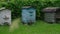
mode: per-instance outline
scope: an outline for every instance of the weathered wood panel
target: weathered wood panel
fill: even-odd
[[[50,22],[55,22],[55,13],[45,13],[45,17],[44,15],[45,19],[45,21]]]

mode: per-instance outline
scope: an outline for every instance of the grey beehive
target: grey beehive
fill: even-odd
[[[44,15],[44,20],[48,22],[58,22],[60,19],[60,7],[48,7],[43,9]]]
[[[6,22],[6,24],[11,25],[11,10],[5,8],[5,7],[1,7],[3,8],[0,8],[0,25],[4,25]]]
[[[24,6],[22,9],[22,22],[27,23],[35,22],[36,20],[36,9],[32,8],[34,7],[28,6]]]

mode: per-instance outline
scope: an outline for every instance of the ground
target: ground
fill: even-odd
[[[32,25],[24,25],[19,21],[22,21],[18,19],[20,18],[16,19],[13,21],[11,26],[0,26],[0,34],[60,34],[60,24],[49,24],[45,22],[40,20],[36,21],[37,22]]]

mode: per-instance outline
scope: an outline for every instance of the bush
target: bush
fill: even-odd
[[[16,0],[14,0],[12,3],[12,0],[5,6],[8,8],[12,10],[12,19],[19,17],[21,17],[21,9],[24,5],[25,6],[29,5],[34,7],[35,8],[36,8],[37,17],[36,15],[37,19],[41,19],[43,16],[43,14],[41,10],[44,8],[49,7],[60,7],[60,1],[52,1],[54,2],[50,1],[39,1],[41,0],[37,1],[36,0],[34,1],[28,0],[28,1]]]

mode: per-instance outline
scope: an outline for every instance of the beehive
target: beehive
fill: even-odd
[[[36,20],[36,9],[30,6],[24,6],[22,9],[22,22],[27,23],[32,23],[30,22],[34,23]]]
[[[43,9],[44,15],[44,20],[47,22],[53,22],[54,23],[58,22],[59,19],[60,21],[60,7],[48,7]]]
[[[2,25],[6,24],[11,25],[11,10],[4,8],[6,7],[1,7],[3,8],[0,8],[0,25]]]

